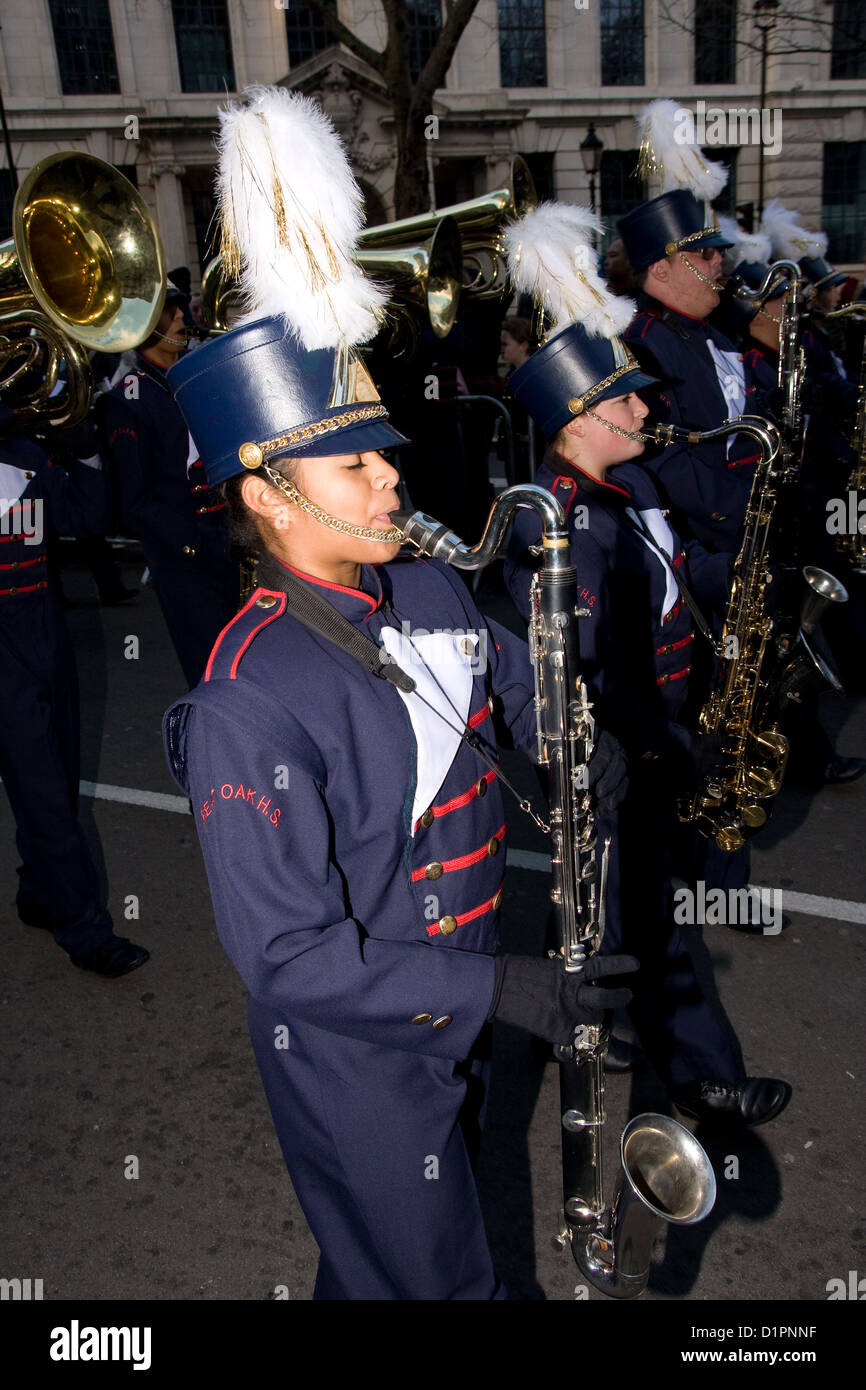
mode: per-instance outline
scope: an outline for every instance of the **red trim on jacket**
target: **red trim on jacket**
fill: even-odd
[[[435,818],[445,816],[467,804],[477,797],[477,781],[469,790],[438,806],[431,806],[429,810]],[[491,769],[479,779],[488,785],[497,777],[496,769]],[[420,817],[414,826],[417,832],[420,821]]]
[[[455,917],[456,926],[460,926],[492,910],[496,910],[494,907],[495,899],[502,890],[502,884],[494,896],[478,906],[466,912]],[[428,924],[426,928],[428,935],[432,937],[441,931],[440,923],[442,919],[434,924]]]
[[[479,711],[469,717],[467,721],[468,726],[474,730],[490,716],[491,712],[489,704],[485,704]]]
[[[443,873],[458,871],[471,866],[488,856],[488,847],[490,839],[482,846],[468,854],[451,860],[440,861]],[[411,878],[413,882],[420,882],[425,879],[426,871],[426,866],[413,871]],[[501,842],[506,832],[506,825],[504,823],[490,838]]]
[[[664,675],[658,678],[656,682],[659,686],[684,677],[691,672],[691,666],[687,666],[678,672]]]
[[[47,589],[47,580],[43,580],[33,585],[25,586],[16,586],[5,589],[0,589],[0,596],[10,595],[15,596],[26,593],[37,591],[43,589]]]
[[[207,682],[211,677],[214,660],[226,635],[231,629],[250,609],[261,594],[272,592],[258,586],[246,603],[221,631],[214,644],[202,679]],[[274,595],[280,597],[285,601],[285,595]],[[257,632],[262,624],[255,628]],[[264,621],[270,621],[270,616]]]
[[[277,556],[272,557],[295,575],[317,586],[364,600],[370,605],[371,612],[377,609],[381,600],[381,585],[379,598],[375,599],[361,590],[337,584],[303,572],[282,560]]]
[[[238,666],[243,655],[256,635],[265,626],[276,618],[281,616],[285,610],[287,600],[285,594],[279,594],[277,604],[257,626],[248,634],[237,653],[230,668],[229,676],[232,680],[236,678]],[[266,594],[273,591],[265,590]]]
[[[731,460],[727,463],[728,471],[733,470],[759,461],[761,455],[758,454],[741,459]]]
[[[46,563],[44,554],[32,559],[23,561],[6,564],[0,564],[0,571],[9,571],[31,567],[34,565]]]
[[[664,655],[686,646],[694,640],[694,634],[690,633],[688,636],[672,644],[666,644],[656,650],[656,656]]]

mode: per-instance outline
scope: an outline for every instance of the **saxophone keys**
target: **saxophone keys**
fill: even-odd
[[[722,827],[717,833],[715,837],[717,845],[724,851],[729,852],[740,849],[745,842],[745,838],[740,830],[737,826]]]
[[[742,809],[742,819],[744,824],[752,829],[756,829],[764,825],[767,820],[767,813],[765,809],[756,803],[748,803]]]

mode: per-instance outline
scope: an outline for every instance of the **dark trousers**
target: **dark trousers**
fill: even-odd
[[[0,773],[16,822],[19,859],[17,905],[23,921],[51,928],[58,944],[76,959],[85,956],[112,936],[112,922],[102,898],[97,872],[78,818],[79,751],[79,696],[74,656],[66,627],[52,593],[4,600],[0,613]]]
[[[618,826],[601,823],[599,840],[611,833],[611,857],[606,928],[602,948],[604,954],[629,953],[639,958],[640,967],[629,1012],[642,1046],[661,1078],[670,1088],[701,1079],[732,1083],[744,1078],[741,1060],[728,1027],[708,1001],[697,979],[693,963],[675,921],[671,873],[671,850],[675,827],[675,805],[659,763],[632,762],[628,795],[617,815]]]
[[[238,610],[239,582],[237,566],[227,561],[208,566],[195,558],[186,562],[168,561],[161,552],[153,552],[144,547],[152,582],[165,619],[173,645],[190,688],[196,686],[203,675],[216,638]]]

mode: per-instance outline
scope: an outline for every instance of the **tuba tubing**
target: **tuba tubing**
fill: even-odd
[[[530,650],[535,675],[538,761],[549,773],[552,898],[564,970],[577,973],[602,943],[608,841],[597,864],[596,825],[584,774],[594,748],[595,726],[586,688],[578,673],[578,591],[565,514],[555,497],[530,483],[507,489],[496,500],[480,543],[470,549],[449,529],[423,513],[392,512],[392,521],[420,553],[437,557],[461,569],[478,569],[491,562],[501,549],[516,508],[532,507],[542,520],[542,566],[533,579],[531,595]],[[653,1242],[662,1223],[690,1224],[706,1217],[715,1200],[715,1179],[707,1153],[684,1126],[664,1115],[644,1114],[628,1123],[621,1140],[622,1174],[610,1205],[604,1201],[603,1158],[605,1029],[597,1026],[576,1027],[572,1044],[556,1050],[559,1063],[564,1223],[555,1240],[560,1249],[568,1244],[579,1269],[593,1286],[611,1297],[626,1299],[639,1295],[646,1288]]]

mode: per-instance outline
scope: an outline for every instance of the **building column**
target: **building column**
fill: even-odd
[[[172,163],[155,163],[152,173],[156,199],[156,220],[164,249],[167,269],[186,264],[188,256],[187,231],[185,215],[182,179],[186,171],[184,164]]]

